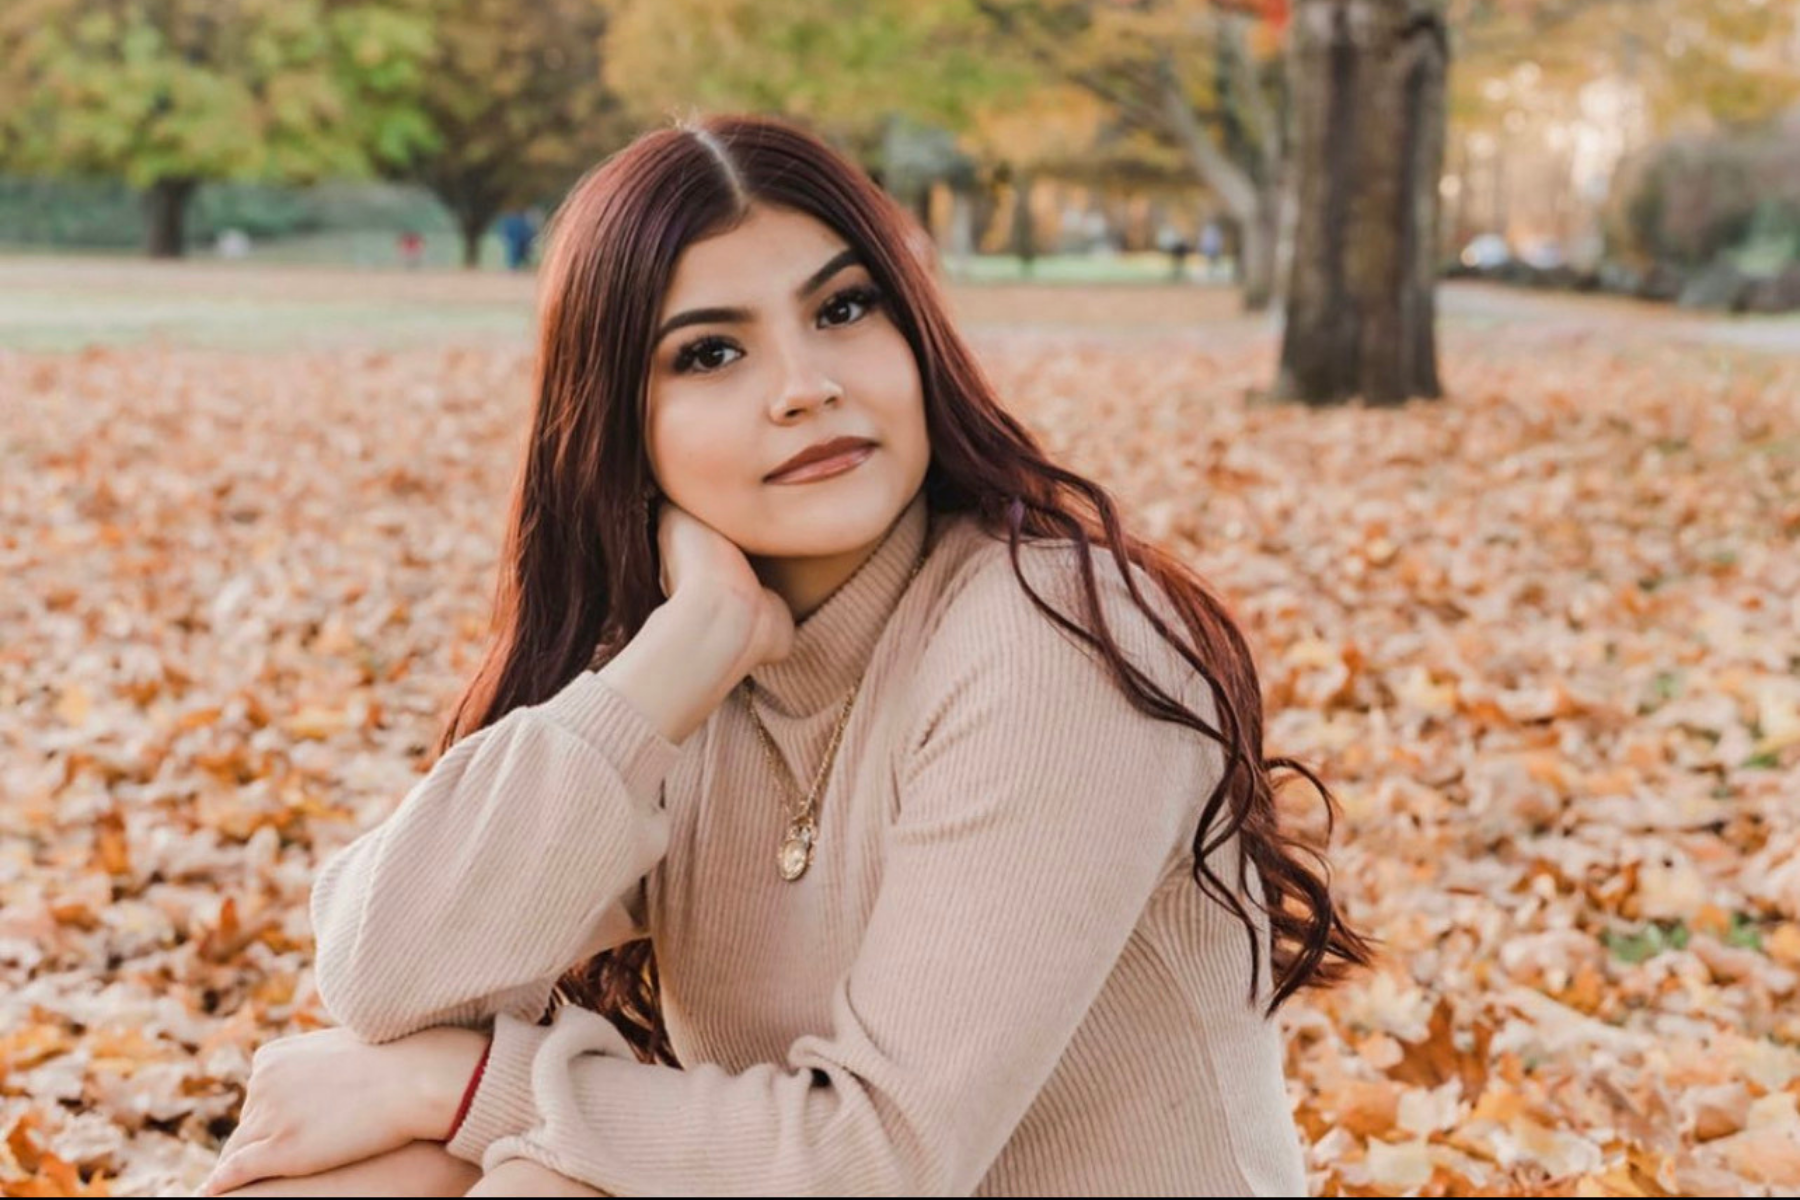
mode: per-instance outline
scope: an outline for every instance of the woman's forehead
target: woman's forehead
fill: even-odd
[[[789,297],[823,266],[850,247],[847,241],[833,229],[808,214],[785,208],[756,206],[745,219],[729,229],[690,243],[678,259],[664,303],[664,315],[691,308],[738,306],[769,299]]]

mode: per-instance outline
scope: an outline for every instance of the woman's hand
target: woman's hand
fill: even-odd
[[[484,1032],[442,1026],[382,1045],[369,1045],[347,1029],[335,1028],[279,1039],[257,1050],[239,1122],[199,1194],[218,1194],[263,1178],[310,1175],[389,1152],[416,1140],[442,1140],[488,1039]]]
[[[756,666],[788,657],[794,650],[794,615],[783,598],[762,584],[739,546],[685,509],[665,500],[657,516],[657,555],[662,561],[662,594],[668,597],[598,675],[672,742],[685,741]]]
[[[744,552],[731,540],[666,498],[661,504],[658,522],[658,539],[662,589],[672,603],[683,596],[702,599],[715,622],[722,622],[743,636],[739,676],[764,663],[778,661],[792,651],[794,624],[791,610],[781,596],[761,583]]]
[[[638,633],[599,670],[600,677],[653,723],[666,739],[680,744],[709,717],[751,670],[764,663],[780,660],[791,653],[795,633],[792,612],[780,595],[762,585],[741,548],[672,502],[664,501],[658,515],[658,546],[665,603],[654,610]]]

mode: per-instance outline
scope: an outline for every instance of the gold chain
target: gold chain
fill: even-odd
[[[816,811],[863,678],[859,676],[847,695],[834,728],[823,760],[808,789],[803,796],[798,781],[786,764],[754,707],[754,680],[747,675],[741,685],[743,700],[754,728],[772,768],[786,781],[794,796],[803,802],[797,811],[784,802],[784,812],[789,821],[778,854],[778,866],[783,878],[791,882],[801,877],[810,865],[817,840]],[[928,537],[902,588],[902,596],[923,567],[929,542]]]
[[[797,813],[784,803],[788,820],[787,827],[778,855],[778,865],[784,878],[790,881],[798,879],[810,864],[816,840],[816,806],[852,709],[857,689],[852,688],[841,710],[823,761],[808,792],[802,798],[798,783],[777,750],[765,726],[756,712],[753,701],[754,683],[746,676],[743,692],[745,704],[771,766],[784,778],[796,797],[804,801]]]

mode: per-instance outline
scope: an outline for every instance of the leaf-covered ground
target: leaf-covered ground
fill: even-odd
[[[1289,1006],[1290,1080],[1319,1192],[1658,1195],[1800,1190],[1800,361],[1687,341],[1631,308],[1531,308],[1509,298],[1451,321],[1444,348],[1449,400],[1391,410],[1312,411],[1257,402],[1274,347],[1265,325],[1236,319],[1184,332],[1150,319],[1164,302],[1096,291],[1013,301],[997,290],[962,297],[993,377],[1055,451],[1115,487],[1145,530],[1186,554],[1228,597],[1251,631],[1269,700],[1269,749],[1318,762],[1346,809],[1332,855],[1350,913],[1385,942],[1380,969]],[[311,983],[306,891],[321,859],[387,814],[417,776],[441,711],[474,660],[527,401],[528,352],[515,337],[251,353],[151,344],[56,354],[0,352],[0,1194],[171,1194],[198,1183],[232,1121],[255,1045],[324,1022]],[[1072,330],[1070,311],[1087,311],[1103,332]]]

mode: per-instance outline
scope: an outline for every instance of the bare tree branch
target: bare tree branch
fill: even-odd
[[[1256,211],[1257,197],[1255,184],[1247,172],[1231,161],[1201,126],[1187,98],[1187,93],[1172,55],[1165,54],[1158,61],[1159,90],[1168,124],[1205,183],[1217,192],[1234,214],[1243,221]]]

